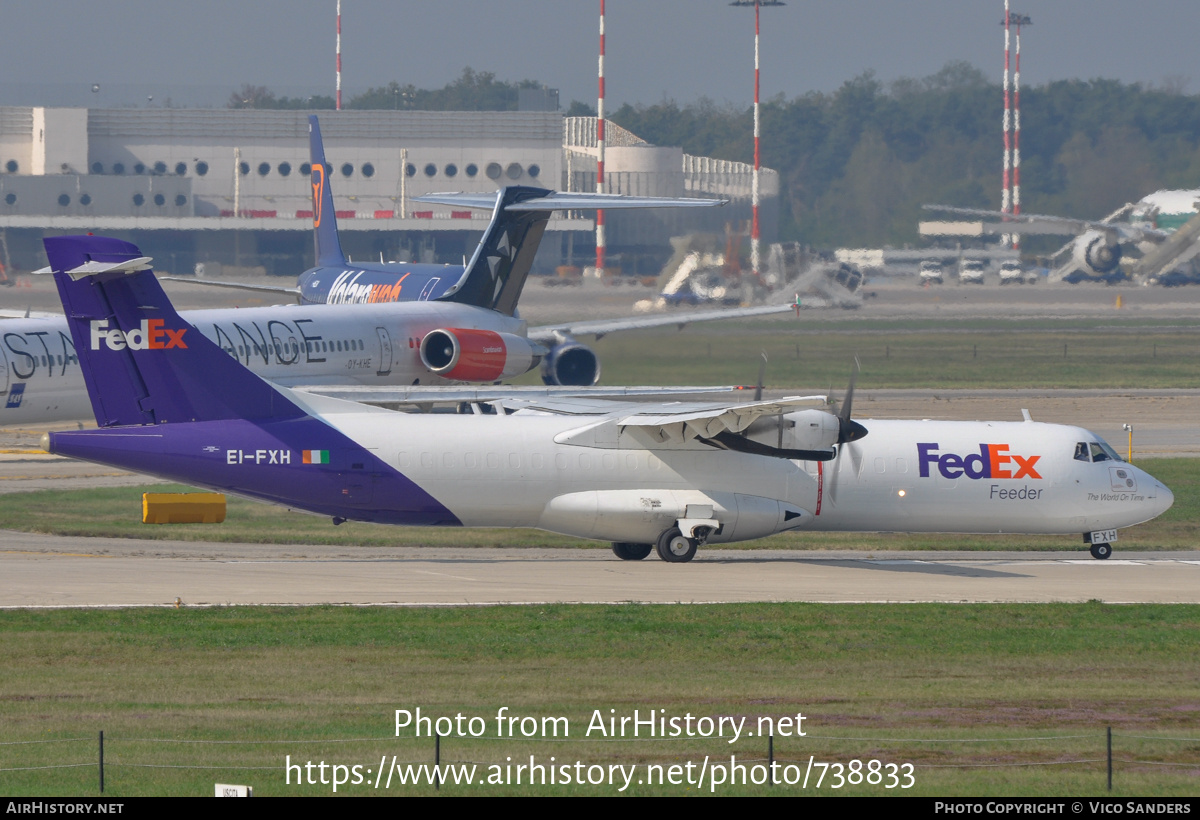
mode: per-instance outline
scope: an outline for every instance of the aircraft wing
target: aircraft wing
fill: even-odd
[[[0,309],[0,319],[13,318],[63,319],[63,314],[60,312],[40,311],[12,309]]]
[[[647,429],[659,440],[681,442],[696,438],[712,439],[723,433],[740,433],[760,417],[780,415],[802,407],[826,407],[827,396],[787,397],[783,399],[675,412],[634,412],[620,419],[619,424]]]
[[[438,405],[456,405],[462,403],[502,403],[511,409],[534,407],[554,412],[558,400],[572,401],[569,412],[582,413],[608,412],[611,408],[606,400],[635,397],[696,395],[726,393],[755,388],[742,386],[695,386],[573,387],[530,385],[524,386],[498,385],[423,386],[301,385],[288,385],[295,391],[395,409],[410,408],[426,408]]]
[[[598,338],[613,332],[675,325],[681,329],[690,323],[728,319],[745,318],[786,313],[796,311],[796,303],[779,305],[672,313],[668,312],[605,320],[591,320],[533,327],[528,330],[528,338],[538,342],[555,341],[579,335],[594,335]],[[824,299],[805,299],[801,306],[823,307],[829,305]]]
[[[584,210],[603,209],[658,208],[662,207],[681,208],[711,207],[724,205],[728,200],[662,197],[644,197],[588,193],[564,192],[551,192],[544,196],[531,198],[507,205],[504,210],[512,211]],[[496,207],[497,194],[458,192],[438,192],[412,198],[417,202],[492,210]]]
[[[1108,221],[1079,219],[1049,215],[1023,213],[1014,214],[982,209],[963,208],[939,205],[923,205],[923,209],[960,215],[981,217],[994,219],[1004,222],[1001,230],[1011,233],[1025,233],[1021,225],[1049,224],[1062,226],[1064,232],[1081,233],[1092,230],[1114,233],[1123,240],[1136,242],[1145,240],[1160,241],[1167,236],[1166,232],[1152,228],[1146,228]],[[1128,204],[1109,218],[1115,218],[1131,208],[1133,204]],[[1044,230],[1031,232],[1044,233]]]
[[[301,290],[295,286],[279,286],[257,285],[232,282],[221,282],[191,277],[161,276],[156,277],[161,281],[182,282],[197,285],[282,294],[299,297]]]

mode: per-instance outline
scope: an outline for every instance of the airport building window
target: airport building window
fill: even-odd
[[[531,164],[527,170],[528,174],[532,177],[538,177],[540,174],[540,166],[536,164]]]
[[[427,177],[432,177],[436,175],[437,171],[437,166],[432,163],[427,163],[424,168],[424,172]]]
[[[341,167],[341,172],[344,177],[348,177],[352,176],[353,172],[353,165],[350,163],[344,163]]]
[[[465,168],[465,172],[468,177],[473,178],[477,175],[478,171],[478,166],[473,163],[469,163]]]
[[[197,175],[201,176],[205,176],[209,170],[209,166],[207,162],[203,161],[197,162],[195,167]]]
[[[457,175],[458,169],[456,165],[452,163],[445,165],[444,172],[445,176],[453,178]]]
[[[177,176],[183,176],[187,173],[187,168],[186,163],[182,162],[177,162],[174,168],[174,171]]]
[[[160,207],[165,204],[165,196],[161,193],[156,193],[153,199],[155,205]]]
[[[113,173],[117,175],[123,175],[126,171],[124,164],[120,162],[115,162],[112,167]]]
[[[99,175],[104,173],[104,165],[100,162],[94,162],[91,166],[91,173]]]
[[[153,168],[153,172],[158,175],[164,175],[167,171],[167,166],[165,162],[159,161],[154,164]]]
[[[5,167],[8,173],[17,173],[19,167],[17,161],[11,159],[7,161]]]
[[[270,164],[267,162],[261,162],[258,166],[257,171],[260,176],[267,176],[270,171]]]
[[[6,194],[5,199],[6,204],[11,205],[15,204],[16,200],[16,194],[10,192],[10,193]]]
[[[138,162],[133,166],[134,173],[139,175],[144,174],[146,170],[146,166],[142,163]]]
[[[489,179],[497,180],[501,177],[503,170],[499,163],[492,162],[488,164],[486,168],[486,174]]]
[[[90,194],[85,193],[80,196],[79,200],[80,204],[84,206],[88,206],[92,203],[92,199]]]
[[[135,193],[132,198],[133,204],[138,207],[142,206],[144,204],[145,200],[144,196],[140,193]]]
[[[523,172],[523,170],[520,164],[515,162],[509,164],[505,170],[506,176],[510,179],[515,180],[520,178]]]
[[[70,205],[71,199],[69,195],[65,193],[59,195],[57,200],[59,205],[64,207]]]
[[[368,162],[363,165],[361,169],[361,172],[364,177],[369,178],[373,177],[375,170],[373,164]]]
[[[178,194],[175,198],[175,205],[179,207],[185,206],[187,202],[187,197],[183,194]]]
[[[282,177],[286,177],[290,175],[292,168],[290,163],[286,162],[281,162],[278,166],[278,172]]]
[[[244,176],[250,174],[250,168],[249,163],[245,162],[241,162],[239,166],[239,170],[240,174]]]
[[[299,172],[301,175],[308,176],[311,174],[312,167],[310,163],[302,163],[299,168]]]
[[[405,168],[405,174],[407,177],[411,177],[415,176],[416,172],[416,168],[414,164],[408,163]]]

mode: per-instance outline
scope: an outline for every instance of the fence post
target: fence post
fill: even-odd
[[[104,733],[102,729],[99,733],[99,790],[102,795],[104,791]]]
[[[435,772],[434,779],[435,791],[440,791],[440,734],[435,731]]]
[[[768,766],[769,777],[768,784],[772,786],[775,785],[774,760],[773,743],[773,734],[768,736],[769,747],[768,745],[769,768]]]
[[[1107,787],[1108,791],[1112,791],[1112,773],[1113,769],[1112,760],[1112,730],[1110,725],[1107,729]]]

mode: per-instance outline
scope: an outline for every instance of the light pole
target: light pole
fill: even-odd
[[[760,235],[759,212],[760,188],[760,113],[759,109],[760,77],[759,42],[760,35],[759,14],[760,7],[767,6],[771,7],[786,5],[782,0],[734,0],[730,6],[753,6],[755,11],[754,68],[754,94],[753,119],[754,159],[752,183],[751,268],[756,279],[760,278]]]

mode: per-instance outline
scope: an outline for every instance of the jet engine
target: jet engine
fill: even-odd
[[[543,382],[548,385],[577,386],[591,386],[599,381],[601,366],[596,353],[588,347],[571,339],[552,348],[541,362],[541,373]]]
[[[1102,231],[1089,231],[1079,236],[1074,242],[1073,253],[1075,261],[1094,276],[1105,277],[1117,270],[1122,256],[1121,244],[1113,241]]]
[[[536,366],[544,350],[525,338],[512,334],[479,329],[445,328],[435,330],[425,335],[420,346],[421,361],[430,371],[446,379],[481,382],[488,382],[525,373]]]

